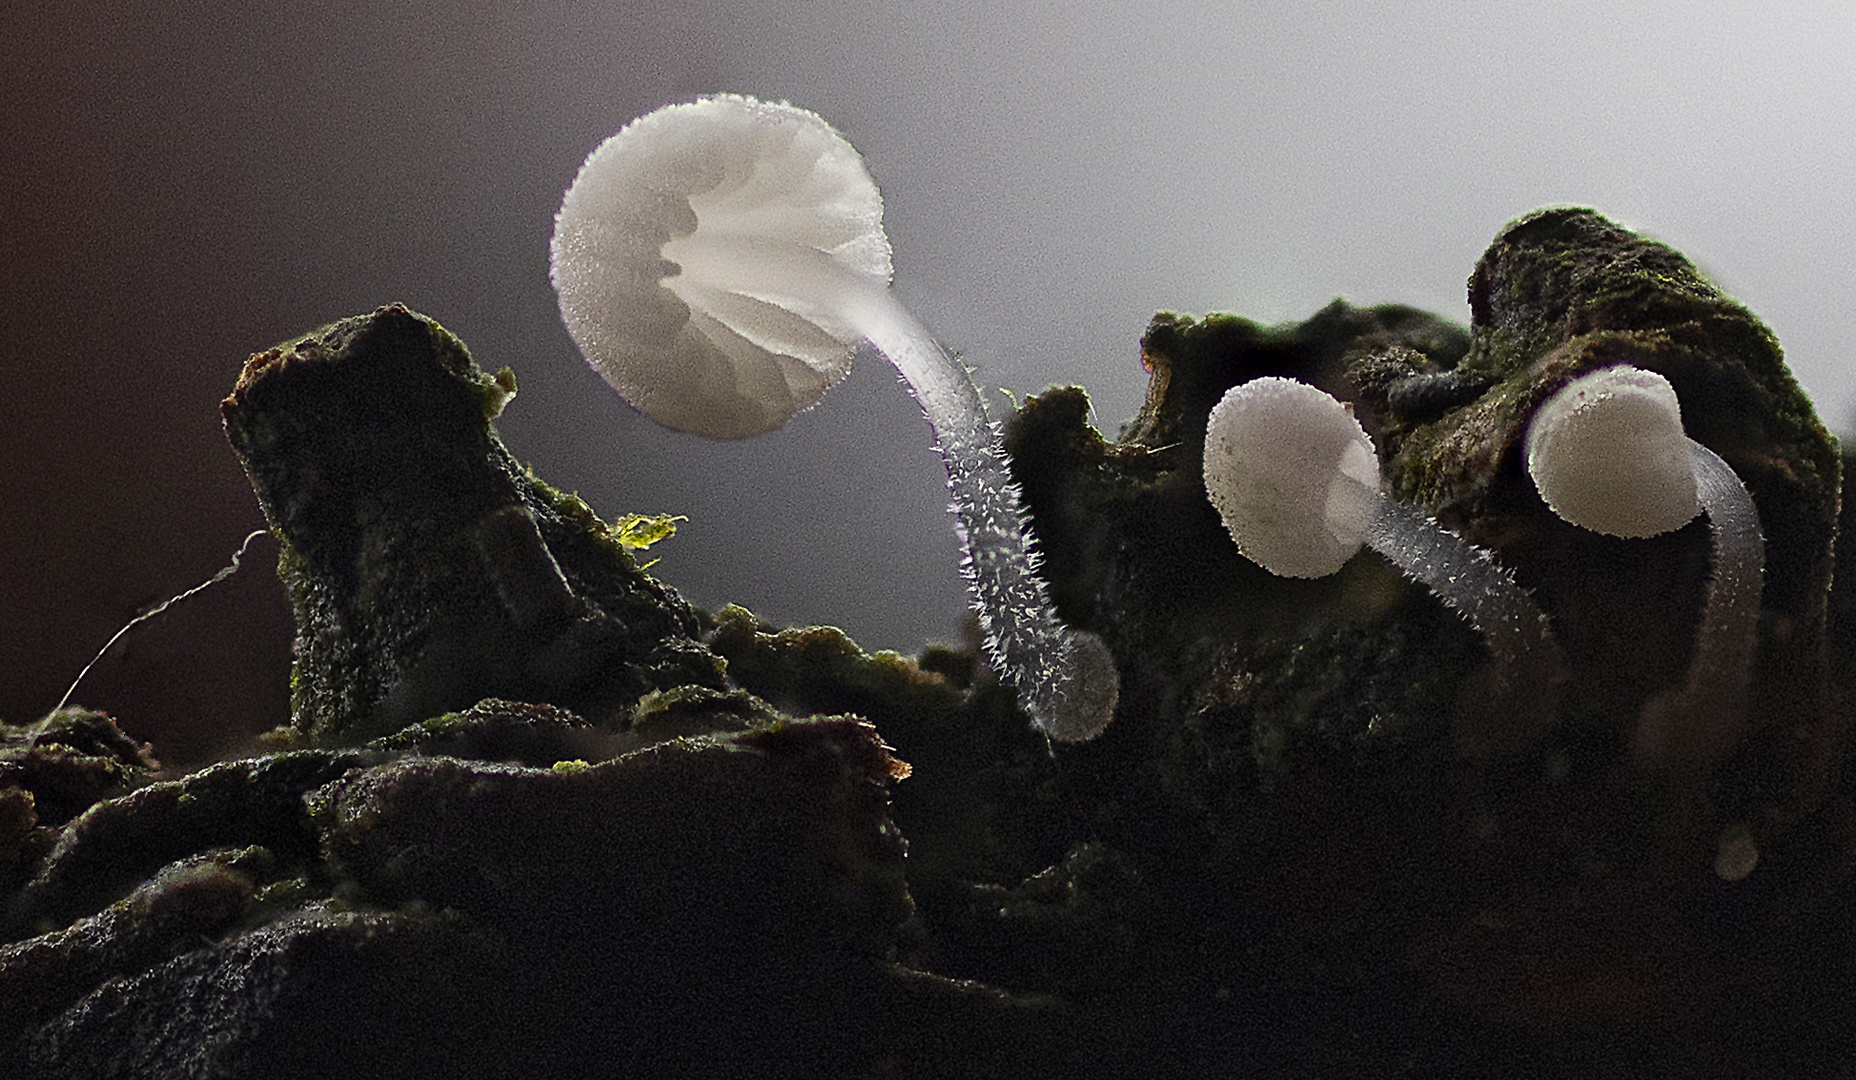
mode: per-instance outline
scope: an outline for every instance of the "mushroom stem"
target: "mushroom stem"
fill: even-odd
[[[1642,712],[1631,746],[1638,762],[1672,780],[1674,785],[1699,783],[1741,742],[1748,724],[1748,693],[1757,641],[1763,583],[1764,545],[1756,506],[1741,480],[1718,454],[1696,441],[1687,439],[1697,498],[1709,521],[1715,555],[1693,653],[1683,685],[1651,700]]]
[[[1544,613],[1508,570],[1495,562],[1488,551],[1467,543],[1416,508],[1376,492],[1379,507],[1366,533],[1365,542],[1409,577],[1421,583],[1481,632],[1498,668],[1512,686],[1550,683],[1563,666],[1563,659]]]
[[[752,297],[817,320],[834,322],[867,342],[894,366],[925,414],[945,467],[963,550],[962,566],[981,625],[988,660],[1002,679],[1019,691],[1021,705],[1044,733],[1063,742],[1093,739],[1112,719],[1120,685],[1112,657],[1097,635],[1061,624],[1052,609],[1017,484],[1012,481],[1000,434],[968,372],[892,294],[886,282],[844,266],[825,252],[784,250],[771,259],[726,230],[672,241],[663,250],[682,270],[665,284],[688,301],[700,299],[695,290]]]
[[[1365,543],[1469,622],[1482,636],[1493,662],[1480,670],[1465,688],[1455,726],[1460,747],[1482,758],[1522,749],[1551,728],[1558,718],[1558,701],[1566,670],[1564,657],[1544,612],[1508,569],[1497,563],[1489,551],[1468,543],[1413,505],[1404,504],[1375,489],[1377,508],[1365,534]]]
[[[1052,609],[1017,484],[1012,480],[998,427],[989,419],[984,402],[968,373],[888,291],[860,282],[843,293],[838,313],[894,365],[927,417],[944,464],[964,553],[962,567],[981,623],[988,659],[1002,679],[1019,690],[1021,705],[1045,734],[1062,741],[1085,741],[1098,735],[1112,719],[1120,685],[1113,658],[1098,636],[1060,623]]]
[[[1694,467],[1698,498],[1708,517],[1715,550],[1713,571],[1707,590],[1703,617],[1686,685],[1688,693],[1695,698],[1717,698],[1738,703],[1744,700],[1756,646],[1763,580],[1764,550],[1757,509],[1743,483],[1719,454],[1691,439],[1689,448]]]

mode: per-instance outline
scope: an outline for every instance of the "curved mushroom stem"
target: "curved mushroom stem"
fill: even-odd
[[[963,569],[981,623],[988,659],[1002,679],[1020,692],[1020,702],[1041,730],[1059,741],[1085,741],[1098,735],[1112,719],[1120,685],[1112,657],[1096,635],[1061,624],[1052,610],[1017,486],[1012,480],[999,433],[969,375],[891,293],[886,283],[845,267],[824,252],[782,251],[777,259],[758,255],[756,245],[724,231],[667,243],[664,254],[674,257],[684,272],[667,283],[680,290],[688,278],[701,278],[706,288],[759,299],[814,319],[842,324],[869,343],[895,367],[921,407],[935,435],[945,467],[964,552]]]
[[[1377,508],[1366,534],[1366,543],[1471,623],[1482,635],[1494,661],[1486,670],[1480,693],[1467,693],[1457,735],[1467,750],[1479,754],[1499,753],[1525,746],[1557,721],[1557,698],[1564,683],[1565,660],[1545,614],[1509,570],[1496,562],[1487,550],[1469,544],[1417,508],[1394,500],[1376,489]]]
[[[1111,655],[1098,636],[1060,623],[1052,609],[1017,485],[1011,478],[1000,435],[968,373],[886,289],[848,283],[838,312],[896,367],[925,413],[942,455],[964,551],[963,568],[983,630],[988,658],[1002,679],[1020,691],[1020,703],[1044,733],[1063,742],[1094,739],[1113,718],[1120,681]]]
[[[1689,444],[1700,501],[1708,516],[1715,550],[1713,572],[1708,586],[1703,617],[1686,685],[1691,697],[1731,699],[1744,704],[1756,644],[1763,582],[1764,546],[1756,507],[1742,481],[1718,454],[1692,439]]]
[[[1684,684],[1647,704],[1632,741],[1637,760],[1663,776],[1670,787],[1699,783],[1743,739],[1747,723],[1749,682],[1757,643],[1763,583],[1764,545],[1756,506],[1741,480],[1718,454],[1690,438],[1688,443],[1699,500],[1709,520],[1714,549],[1713,566],[1692,658]]]
[[[1378,509],[1366,535],[1366,543],[1413,579],[1420,582],[1482,633],[1491,654],[1516,686],[1551,682],[1563,668],[1563,657],[1544,613],[1506,568],[1495,562],[1488,551],[1469,544],[1421,511],[1378,492]]]

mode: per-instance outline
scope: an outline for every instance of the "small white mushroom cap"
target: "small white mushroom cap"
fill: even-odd
[[[1682,426],[1678,398],[1668,381],[1660,374],[1621,364],[1591,372],[1570,381],[1536,409],[1525,438],[1526,465],[1544,501],[1562,519],[1590,530],[1626,538],[1651,537],[1683,526],[1700,512],[1690,445]]]
[[[588,360],[632,405],[666,426],[719,438],[741,438],[773,430],[815,403],[845,375],[864,335],[835,311],[846,295],[886,290],[892,267],[879,193],[858,152],[822,118],[807,110],[736,95],[720,95],[658,109],[629,123],[590,154],[564,198],[552,243],[552,276],[567,330]]]
[[[1207,492],[1242,554],[1279,576],[1315,578],[1334,573],[1361,548],[1379,510],[1378,462],[1369,437],[1347,408],[1325,391],[1288,378],[1264,377],[1231,388],[1213,409],[1207,427],[1203,470]]]

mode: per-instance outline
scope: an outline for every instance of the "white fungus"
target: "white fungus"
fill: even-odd
[[[808,111],[737,96],[721,96],[659,109],[633,121],[593,151],[563,199],[552,244],[552,276],[567,329],[590,362],[631,404],[666,426],[719,438],[741,438],[776,429],[815,403],[846,374],[864,334],[838,310],[845,293],[886,291],[892,266],[879,193],[857,152],[823,120]]]
[[[1575,377],[1535,410],[1525,442],[1528,469],[1548,506],[1574,525],[1625,537],[1646,538],[1679,528],[1705,509],[1715,550],[1695,649],[1683,686],[1646,708],[1633,739],[1633,752],[1640,761],[1664,771],[1705,772],[1738,743],[1745,725],[1746,697],[1757,640],[1763,582],[1764,548],[1757,508],[1741,480],[1717,453],[1684,435],[1677,395],[1663,375],[1617,364]]]
[[[1061,624],[1052,610],[999,436],[969,375],[889,293],[891,263],[880,194],[857,151],[822,118],[801,108],[720,94],[658,110],[633,121],[592,152],[563,200],[552,245],[552,276],[569,333],[593,365],[631,404],[664,425],[718,438],[741,438],[772,430],[817,402],[846,372],[858,346],[866,340],[895,365],[929,419],[944,461],[965,554],[963,566],[985,634],[989,660],[1042,730],[1057,740],[1086,740],[1100,733],[1114,715],[1120,682],[1112,657],[1098,636]]]
[[[1543,613],[1511,574],[1483,550],[1468,544],[1420,511],[1389,498],[1379,488],[1377,459],[1367,434],[1343,404],[1313,386],[1286,378],[1264,377],[1232,387],[1212,410],[1207,427],[1203,466],[1207,493],[1243,555],[1280,576],[1317,577],[1333,573],[1364,544],[1372,547],[1410,577],[1422,583],[1481,632],[1511,691],[1525,688],[1547,698],[1563,663]]]
[[[1676,394],[1666,379],[1654,373],[1623,365],[1602,369],[1572,381],[1537,408],[1525,438],[1526,465],[1544,501],[1559,517],[1593,531],[1628,538],[1650,537],[1678,528],[1700,513],[1688,440],[1683,431]]]
[[[1254,380],[1227,392],[1210,413],[1204,455],[1207,494],[1244,555],[1279,576],[1313,578],[1333,574],[1362,546],[1377,508],[1378,464],[1370,439],[1354,417],[1331,396],[1304,382],[1269,376]]]

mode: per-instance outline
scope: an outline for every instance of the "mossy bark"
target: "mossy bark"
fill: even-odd
[[[622,713],[647,691],[689,684],[722,686],[720,668],[697,642],[698,617],[675,593],[637,570],[623,544],[583,503],[538,481],[511,458],[490,422],[514,391],[513,376],[480,373],[463,344],[436,323],[396,305],[339,322],[253,356],[222,408],[226,431],[284,548],[278,562],[295,610],[298,629],[292,678],[294,725],[318,745],[352,744],[487,697],[547,701],[599,718]]]
[[[1510,224],[1475,269],[1469,328],[1406,307],[1330,305],[1304,322],[1268,327],[1229,315],[1156,317],[1142,341],[1152,380],[1142,413],[1114,440],[1090,428],[1084,392],[1060,388],[1030,400],[1007,427],[1059,614],[1107,641],[1123,678],[1118,718],[1098,740],[1052,747],[971,651],[870,655],[835,628],[774,628],[739,607],[702,613],[638,570],[612,528],[517,465],[490,425],[514,378],[483,375],[450,333],[398,305],[342,321],[253,357],[224,408],[226,427],[285,551],[281,571],[298,618],[294,724],[270,736],[276,752],[173,777],[101,715],[66,709],[42,726],[0,729],[0,867],[8,895],[0,957],[0,1050],[44,1075],[937,1076],[1833,1075],[1856,1050],[1856,813],[1841,778],[1856,682],[1856,607],[1832,581],[1840,462],[1764,327],[1674,252],[1584,210],[1548,210]],[[1487,652],[1474,630],[1372,553],[1320,581],[1277,579],[1241,558],[1206,499],[1200,466],[1206,416],[1226,388],[1263,374],[1299,377],[1347,401],[1376,440],[1389,487],[1510,566],[1550,615],[1570,665],[1549,725],[1491,751]],[[1586,535],[1547,512],[1517,459],[1530,410],[1578,371],[1622,361],[1661,371],[1677,387],[1689,433],[1724,456],[1752,489],[1770,545],[1752,709],[1736,742],[1679,783],[1632,758],[1631,730],[1688,666],[1712,547],[1703,522],[1644,542]]]

